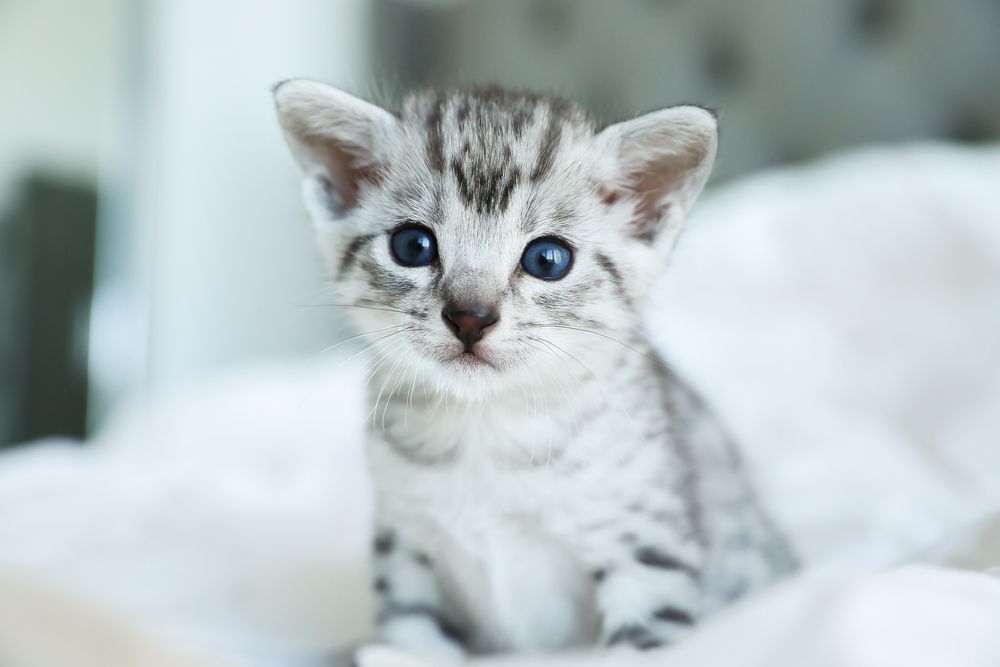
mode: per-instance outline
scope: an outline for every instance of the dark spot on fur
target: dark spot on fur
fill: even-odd
[[[528,122],[534,116],[534,108],[530,109],[525,107],[521,107],[514,112],[511,125],[515,138],[519,138],[523,135],[524,129]]]
[[[499,166],[491,166],[480,160],[470,158],[460,162],[456,157],[451,163],[451,169],[459,188],[459,193],[465,205],[476,209],[480,215],[502,213],[506,210],[511,195],[520,180],[520,172],[517,167],[507,162]]]
[[[499,212],[505,211],[508,205],[511,194],[518,183],[520,179],[520,171],[516,168],[514,168],[511,173],[510,177],[502,189],[498,206]]]
[[[396,276],[387,272],[373,262],[368,261],[364,261],[359,264],[368,274],[368,284],[373,290],[381,292],[392,298],[398,297],[409,293],[416,289],[417,285],[408,279]]]
[[[667,606],[654,611],[654,616],[657,620],[682,625],[694,625],[694,620],[688,612],[674,607]]]
[[[431,606],[422,604],[402,605],[393,604],[384,609],[379,618],[379,622],[383,623],[392,617],[407,616],[424,616],[430,618],[438,627],[444,635],[461,644],[465,642],[465,634],[462,629],[445,616],[441,611]]]
[[[563,302],[559,295],[548,293],[540,293],[532,296],[532,301],[539,306],[550,310],[559,308]]]
[[[420,552],[414,552],[412,555],[414,561],[420,565],[424,567],[428,568],[432,567],[433,563],[430,557],[424,553]]]
[[[452,623],[444,617],[440,615],[436,617],[436,621],[443,634],[459,644],[464,644],[466,639],[465,634],[458,626]]]
[[[378,532],[376,535],[374,542],[374,550],[377,555],[383,556],[387,555],[393,551],[396,542],[395,533],[391,530],[386,529]]]
[[[456,112],[456,121],[460,126],[465,124],[469,116],[471,109],[471,103],[469,97],[462,97],[458,105]]]
[[[599,188],[599,194],[604,205],[609,207],[616,203],[620,199],[621,195],[619,191],[607,188],[603,186]]]
[[[640,650],[646,650],[660,646],[662,643],[646,628],[640,625],[634,624],[630,624],[621,627],[610,635],[607,642],[609,646],[613,646],[626,643]]]
[[[341,280],[355,262],[358,254],[364,246],[375,237],[372,235],[360,235],[351,240],[341,257],[338,269],[337,280]]]
[[[608,257],[602,253],[598,252],[594,256],[597,263],[610,277],[615,287],[616,292],[625,304],[631,307],[631,300],[626,291],[623,278],[615,263]]]
[[[593,571],[591,574],[592,577],[595,582],[599,583],[603,582],[607,575],[607,571],[602,568]]]
[[[482,214],[504,211],[516,186],[526,181],[543,179],[550,172],[561,142],[561,137],[567,125],[592,132],[596,124],[585,111],[568,100],[505,90],[497,86],[481,87],[462,86],[443,91],[411,97],[404,105],[408,116],[425,127],[428,159],[431,169],[439,173],[453,172],[464,202]],[[518,147],[528,143],[528,130],[532,128],[530,144],[538,144],[536,164],[518,164],[515,159]],[[457,132],[453,154],[448,154],[445,126],[450,124],[449,130]]]
[[[633,544],[638,541],[638,536],[634,533],[630,532],[622,535],[620,539],[623,543]]]
[[[558,98],[552,100],[549,107],[549,123],[540,149],[536,166],[530,176],[531,182],[538,182],[548,174],[554,162],[555,154],[561,138],[563,118],[569,109],[569,102]]]
[[[374,590],[378,592],[383,594],[388,592],[390,587],[388,580],[384,577],[378,577],[374,582]]]
[[[456,158],[451,164],[453,173],[455,177],[459,187],[460,194],[467,205],[471,205],[473,199],[472,186],[467,180],[463,169],[460,162]]]
[[[635,557],[637,561],[644,565],[655,568],[669,570],[677,570],[684,571],[692,575],[697,575],[697,570],[686,563],[668,554],[666,554],[652,547],[641,547],[635,551]]]
[[[553,287],[552,290],[532,295],[531,300],[537,305],[546,310],[546,316],[549,321],[564,324],[585,324],[586,320],[580,314],[583,309],[591,290],[599,283],[594,281],[568,287],[561,285],[557,288]],[[596,328],[603,328],[601,324]]]
[[[433,170],[439,173],[444,173],[445,163],[442,129],[443,112],[446,99],[444,92],[439,92],[434,99],[431,110],[426,120],[428,163]]]

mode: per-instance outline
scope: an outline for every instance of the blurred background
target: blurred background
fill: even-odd
[[[284,78],[303,76],[327,81],[362,95],[392,100],[407,89],[453,81],[492,82],[571,96],[608,121],[673,103],[699,102],[722,110],[722,137],[716,184],[763,166],[798,161],[850,145],[932,138],[984,143],[1000,138],[1000,2],[991,0],[529,0],[0,0],[0,446],[54,434],[81,437],[98,429],[114,406],[127,397],[155,392],[238,365],[313,354],[341,336],[334,315],[314,305],[322,278],[293,168],[274,120],[269,87]]]
[[[103,634],[83,601],[161,631],[171,645],[215,646],[233,665],[315,667],[332,650],[370,635],[369,495],[362,453],[363,367],[339,364],[338,352],[312,357],[346,336],[332,308],[323,307],[323,275],[293,166],[275,120],[270,88],[287,77],[312,77],[389,104],[412,88],[451,82],[495,83],[573,97],[608,122],[660,107],[692,101],[721,110],[721,146],[712,184],[652,305],[650,334],[720,412],[741,445],[762,495],[810,568],[851,563],[880,569],[908,558],[1000,506],[1000,24],[999,0],[15,0],[0,0],[0,450],[0,625],[0,665],[180,665],[143,656],[135,637]],[[824,613],[796,620],[822,634]],[[933,598],[925,611],[950,616],[953,608]],[[29,447],[12,445],[52,436],[69,437]],[[1000,513],[991,542],[1000,555]]]

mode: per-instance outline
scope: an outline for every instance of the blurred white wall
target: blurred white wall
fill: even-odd
[[[102,108],[107,89],[112,40],[121,0],[1,0],[0,5],[0,104],[0,207],[5,203],[13,187],[26,169],[37,169],[66,178],[91,182],[96,181]]]
[[[116,400],[142,390],[155,391],[239,364],[317,351],[340,336],[328,309],[302,306],[315,301],[322,277],[307,218],[299,198],[298,180],[274,117],[270,86],[287,77],[305,76],[356,89],[365,81],[367,0],[139,0],[133,5],[132,45],[119,79],[117,136],[110,138],[104,168],[105,212],[99,239],[98,282],[91,334],[91,370],[94,387],[93,427]]]

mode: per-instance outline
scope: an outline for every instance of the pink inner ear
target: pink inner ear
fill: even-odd
[[[640,164],[634,164],[626,175],[626,183],[613,190],[607,188],[607,194],[601,192],[606,204],[611,205],[623,196],[636,202],[634,215],[631,222],[631,233],[633,237],[646,242],[652,242],[663,227],[666,218],[679,190],[684,188],[693,169],[697,167],[704,155],[700,152],[696,154],[686,153],[662,153],[654,154]]]
[[[636,238],[648,242],[652,242],[662,226],[662,222],[671,205],[667,198],[676,184],[676,177],[668,177],[661,172],[650,171],[636,174],[633,181],[634,185],[630,195],[637,200],[634,216],[632,222],[633,234]]]
[[[630,225],[630,236],[646,242],[652,242],[660,229],[662,220],[672,204],[667,198],[676,185],[677,175],[651,170],[634,172],[629,176],[627,185],[618,185],[614,186],[604,185],[600,186],[600,195],[605,206],[611,207],[623,199],[635,200],[635,210]]]
[[[328,189],[327,196],[336,198],[345,211],[353,209],[358,203],[359,193],[363,183],[377,185],[381,179],[381,174],[377,166],[364,164],[362,159],[346,149],[344,145],[338,142],[331,142],[324,145],[325,158],[324,162],[330,177],[330,182],[323,186]]]

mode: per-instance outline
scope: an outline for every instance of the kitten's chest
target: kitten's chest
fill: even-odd
[[[636,487],[628,466],[622,465],[622,453],[628,449],[628,442],[617,446],[612,435],[604,435],[605,428],[594,428],[584,434],[559,422],[557,414],[543,423],[482,418],[470,428],[455,422],[433,434],[392,430],[372,432],[369,437],[369,459],[381,507],[395,516],[404,517],[411,523],[424,523],[427,531],[447,532],[456,541],[468,540],[470,544],[454,546],[473,548],[501,527],[512,531],[570,537],[581,519],[606,514],[608,504],[614,504]]]
[[[428,553],[445,610],[454,618],[473,620],[474,636],[469,638],[476,650],[489,652],[516,648],[544,650],[592,643],[598,630],[593,579],[568,539],[576,522],[565,486],[544,475],[519,474],[494,470],[491,475],[473,465],[453,465],[393,479],[391,474],[377,481],[380,520],[406,532],[421,551]]]
[[[669,450],[644,439],[624,413],[590,411],[594,415],[587,423],[577,414],[552,410],[541,419],[507,418],[501,413],[476,414],[460,419],[430,421],[431,428],[424,428],[418,419],[411,420],[409,429],[402,420],[389,420],[386,430],[376,429],[369,434],[369,460],[382,511],[416,525],[423,525],[423,531],[447,534],[459,548],[473,549],[500,527],[517,532],[544,535],[572,543],[583,523],[613,518],[613,514],[670,481]]]
[[[551,469],[533,466],[515,468],[482,456],[465,456],[433,464],[406,458],[382,438],[373,435],[369,443],[369,454],[380,510],[411,524],[420,524],[427,533],[443,533],[459,548],[479,547],[486,538],[502,529],[506,531],[551,533],[572,514],[570,497],[587,494],[581,485]]]
[[[593,643],[598,631],[592,570],[598,565],[583,556],[593,552],[594,525],[619,523],[624,508],[634,504],[649,492],[649,479],[663,480],[665,450],[626,436],[631,423],[617,423],[614,411],[591,411],[596,416],[586,423],[576,414],[560,414],[551,408],[543,420],[494,418],[489,414],[476,414],[467,421],[439,420],[425,430],[419,418],[410,420],[408,428],[394,420],[370,433],[368,451],[377,494],[379,523],[402,534],[433,561],[435,582],[452,617],[474,619],[477,650],[544,649]]]

